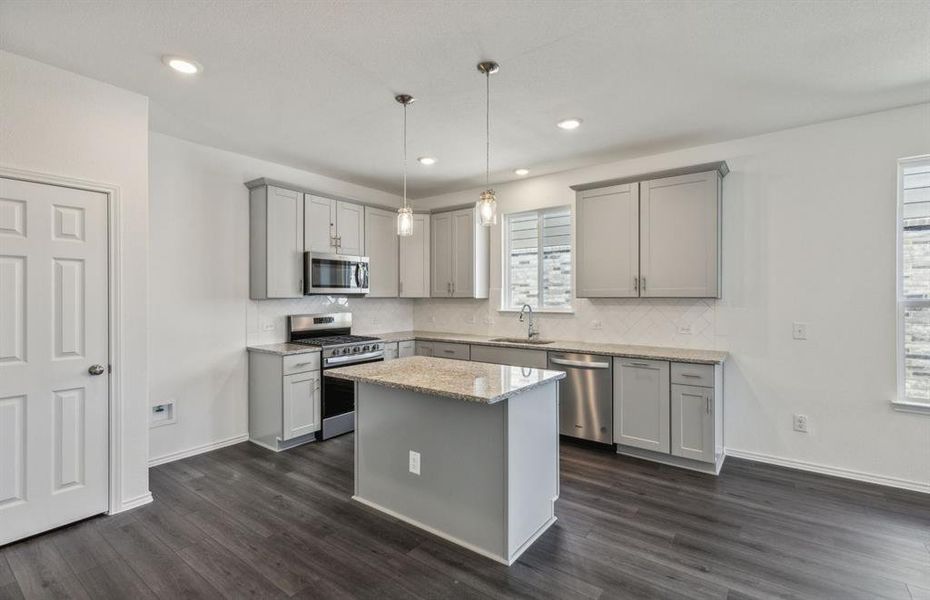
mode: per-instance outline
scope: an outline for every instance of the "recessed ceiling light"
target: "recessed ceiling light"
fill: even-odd
[[[514,170],[514,174],[515,174],[519,176],[525,176],[529,174],[529,170],[524,168],[519,168]]]
[[[423,165],[428,166],[434,165],[437,161],[437,159],[433,157],[420,157],[417,159],[419,163]]]
[[[565,130],[573,130],[577,128],[582,124],[582,120],[578,118],[570,118],[561,121],[557,123],[558,127]]]
[[[177,72],[187,75],[192,75],[200,73],[203,70],[200,64],[192,60],[183,58],[177,56],[165,55],[162,62]]]

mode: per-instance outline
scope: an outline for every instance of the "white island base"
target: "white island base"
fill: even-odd
[[[556,519],[553,506],[559,492],[558,382],[553,379],[491,404],[383,386],[376,383],[356,382],[355,491],[353,499],[489,558],[510,566]],[[419,475],[411,462],[411,452],[419,453]]]

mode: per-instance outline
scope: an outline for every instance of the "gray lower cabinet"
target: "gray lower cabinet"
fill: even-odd
[[[318,351],[283,356],[269,353],[249,352],[249,437],[252,442],[275,451],[283,450],[312,440],[316,431],[321,428],[321,372],[320,354]]]
[[[614,358],[614,439],[620,452],[703,471],[717,473],[722,465],[723,457],[723,365],[696,364],[649,360]]]
[[[384,359],[385,361],[397,359],[398,357],[398,342],[388,342],[384,344]]]
[[[418,356],[434,356],[434,342],[416,341],[415,344],[415,354]]]
[[[468,344],[443,342],[433,342],[433,357],[446,358],[460,360],[470,360],[470,349]]]
[[[673,384],[671,388],[671,455],[707,462],[713,462],[715,458],[714,392],[712,388]]]
[[[415,343],[412,339],[398,342],[398,357],[403,358],[413,356],[416,354],[415,349]]]
[[[541,369],[547,369],[547,351],[476,345],[470,345],[470,360],[480,362],[508,365]]]
[[[614,358],[614,443],[666,454],[670,452],[670,440],[669,365],[668,361]]]

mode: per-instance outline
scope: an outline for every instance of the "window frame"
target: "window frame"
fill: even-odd
[[[901,411],[926,414],[930,415],[930,401],[908,398],[906,394],[906,366],[905,313],[908,308],[915,307],[930,308],[930,299],[908,299],[904,297],[903,277],[904,273],[904,171],[907,167],[917,164],[930,164],[930,154],[898,159],[896,191],[895,249],[896,257],[896,359],[897,391],[896,398],[891,402],[894,408]]]
[[[520,312],[522,308],[512,307],[510,281],[511,273],[509,260],[511,251],[510,222],[512,218],[532,214],[537,214],[537,250],[538,254],[537,279],[540,290],[540,300],[544,300],[543,292],[544,272],[544,248],[541,229],[546,214],[567,212],[570,218],[569,249],[571,259],[572,273],[570,280],[570,297],[569,306],[560,308],[554,307],[546,307],[532,308],[535,313],[574,314],[575,289],[574,274],[575,265],[574,214],[571,203],[508,213],[504,215],[501,230],[502,239],[501,248],[501,277],[502,285],[500,301],[498,312],[505,313],[515,313]]]

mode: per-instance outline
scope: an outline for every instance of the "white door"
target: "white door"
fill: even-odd
[[[639,184],[633,183],[580,192],[576,202],[576,284],[578,297],[638,297],[639,261]]]
[[[452,296],[457,297],[474,297],[475,267],[475,209],[463,209],[452,213],[452,238],[453,242],[452,253]]]
[[[358,256],[365,256],[364,235],[364,206],[342,201],[336,201],[336,221],[337,250],[339,254]]]
[[[335,221],[336,217],[335,206],[335,201],[327,198],[305,194],[304,228],[304,245],[305,251],[324,253],[336,253],[335,238]]]
[[[320,375],[316,372],[311,371],[297,374],[284,376],[283,421],[283,439],[288,440],[317,431],[321,428],[320,383]]]
[[[641,249],[640,253],[642,285],[641,297],[719,297],[718,273],[719,217],[719,177],[717,170],[644,182],[640,184],[641,194]]]
[[[442,213],[431,216],[431,288],[433,297],[447,297],[451,295],[452,275],[452,213]]]
[[[665,361],[626,359],[617,358],[614,367],[614,442],[620,444],[665,453],[670,453],[670,428],[669,363]]]
[[[713,389],[709,388],[672,384],[671,389],[671,447],[673,455],[706,462],[715,462],[714,409]]]
[[[398,237],[396,231],[396,213],[376,208],[365,207],[365,245],[370,261],[370,284],[368,297],[397,297],[399,284],[398,277]]]
[[[429,215],[421,214],[413,214],[413,235],[400,238],[400,288],[399,292],[401,297],[418,298],[430,296],[430,222]]]
[[[0,545],[108,510],[108,265],[107,198],[104,194],[0,178]]]
[[[303,194],[295,191],[269,186],[267,200],[267,298],[300,298],[304,296],[303,275],[303,215],[304,207]]]

